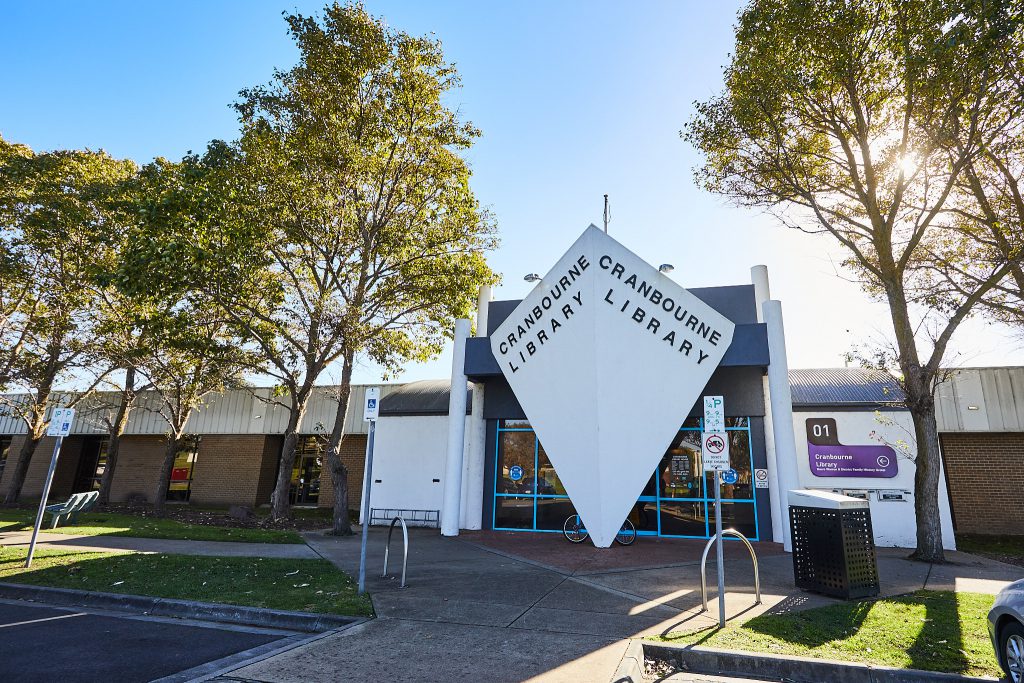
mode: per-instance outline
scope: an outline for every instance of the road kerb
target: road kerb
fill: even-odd
[[[642,645],[644,669],[650,664],[660,664],[680,672],[791,681],[795,683],[819,683],[824,680],[833,683],[993,683],[996,679],[891,667],[804,657],[784,656],[687,646],[680,646],[644,641]]]
[[[86,607],[100,609],[140,612],[150,615],[219,622],[303,632],[322,632],[346,626],[366,619],[362,617],[268,609],[253,607],[125,594],[121,594],[0,582],[0,598],[22,600],[61,606]]]

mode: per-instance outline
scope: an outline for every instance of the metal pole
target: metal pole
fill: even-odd
[[[715,469],[715,503],[716,525],[716,552],[718,587],[719,617],[719,627],[724,629],[725,623],[724,561],[724,556],[722,524],[721,481],[720,477],[721,473]]]
[[[38,534],[40,530],[47,502],[48,496],[58,459],[59,454],[63,439],[63,436],[58,436],[55,445],[48,471],[46,477],[31,539],[26,562],[25,567],[30,568],[33,557]]]
[[[366,557],[367,552],[368,530],[370,523],[370,506],[372,483],[373,483],[372,470],[375,428],[376,420],[370,420],[366,460],[366,477],[365,498],[363,502],[363,518],[358,579],[358,592],[361,594],[365,592]]]

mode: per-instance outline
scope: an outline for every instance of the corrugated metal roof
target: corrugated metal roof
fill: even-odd
[[[380,408],[381,415],[389,416],[412,415],[447,415],[449,406],[449,396],[450,380],[422,380],[403,385],[382,398]],[[471,387],[467,381],[467,414],[470,414],[472,399],[470,395]]]
[[[789,376],[793,406],[857,406],[889,404],[903,400],[904,395],[895,378],[883,371],[859,368],[835,368],[831,369],[790,369]]]
[[[282,434],[288,421],[287,397],[273,395],[272,388],[232,389],[207,396],[200,407],[193,412],[186,427],[187,432],[193,434]],[[120,396],[115,392],[100,392],[78,405],[72,434],[106,434],[105,419],[113,414]],[[299,429],[301,433],[330,432],[333,427],[337,409],[337,386],[319,386],[314,389]],[[159,398],[155,392],[144,392],[139,395],[136,407],[130,415],[125,433],[135,435],[161,435],[167,432],[167,423],[159,412]],[[346,421],[346,434],[367,433],[367,423],[363,423],[361,410],[367,386],[380,386],[382,399],[401,385],[353,385]],[[26,432],[24,422],[0,407],[0,434],[17,434]],[[62,394],[51,402],[56,407],[67,403]]]
[[[966,368],[952,371],[949,381],[939,384],[936,397],[939,431],[977,431],[1024,432],[1024,367],[997,368]],[[795,369],[789,372],[794,407],[876,407],[902,401],[903,395],[895,379],[884,372],[855,368]],[[235,390],[209,396],[191,418],[186,431],[197,434],[281,434],[287,422],[287,410],[269,388]],[[449,380],[427,380],[401,385],[354,385],[346,422],[346,433],[364,433],[368,430],[360,409],[367,386],[380,386],[382,415],[447,415]],[[316,387],[300,429],[304,433],[332,429],[337,404],[333,385]],[[80,405],[73,428],[73,434],[105,434],[104,417],[113,410],[107,402],[116,399],[116,394],[101,394],[86,405]],[[157,396],[143,393],[129,421],[127,434],[164,434],[167,425],[157,411]],[[0,407],[0,434],[24,433],[24,423]],[[53,402],[56,407],[65,403],[59,395]],[[472,402],[467,396],[467,415]]]
[[[1024,367],[991,367],[987,368],[964,368],[951,371],[948,380],[938,385],[936,396],[937,419],[939,430],[945,432],[1024,432]]]

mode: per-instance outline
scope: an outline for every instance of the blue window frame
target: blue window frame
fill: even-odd
[[[494,502],[492,512],[493,528],[497,530],[543,532],[560,532],[564,522],[575,510],[531,426],[526,420],[499,420],[495,449]],[[702,419],[691,418],[684,423],[628,516],[641,535],[687,538],[709,538],[715,526],[714,511],[713,475],[704,473],[701,460],[700,432]],[[739,476],[736,485],[722,485],[723,509],[723,526],[735,528],[752,540],[758,540],[749,417],[727,418],[726,428],[730,441],[730,459]]]

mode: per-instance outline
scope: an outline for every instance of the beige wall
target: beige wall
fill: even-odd
[[[258,501],[266,451],[266,437],[262,435],[204,435],[201,439],[191,487],[190,502],[201,505],[225,506],[231,504],[253,506],[265,501]]]
[[[257,506],[269,504],[276,476],[282,437],[275,435],[204,435],[201,440],[191,487],[190,502],[201,505],[220,506],[236,505]],[[121,503],[136,499],[151,502],[164,454],[165,438],[161,436],[127,435],[122,437],[119,459],[111,492],[111,502]],[[51,491],[51,500],[63,499],[70,495],[79,464],[84,437],[73,436],[65,439]],[[366,435],[353,434],[345,437],[340,455],[349,469],[349,505],[354,510],[359,508],[366,446]],[[29,468],[22,494],[23,501],[39,498],[55,440],[45,437],[37,448]],[[0,495],[6,492],[24,437],[14,436],[8,461],[0,479]],[[322,471],[319,503],[321,507],[333,507],[333,494],[326,462]]]
[[[111,502],[124,502],[139,499],[152,502],[161,464],[164,454],[166,439],[160,436],[138,436],[130,435],[121,438],[119,455],[111,490]]]
[[[64,439],[49,496],[53,499],[67,498],[71,493],[84,438],[72,436]],[[21,494],[21,500],[39,499],[55,446],[55,439],[51,437],[44,437],[37,446],[30,463]],[[0,482],[0,494],[6,495],[25,439],[24,435],[15,435],[12,440],[8,458]]]

